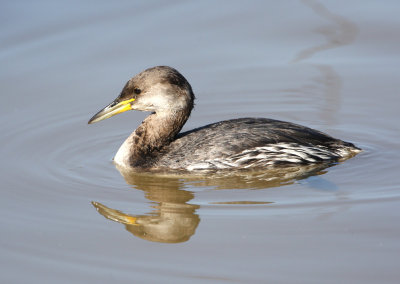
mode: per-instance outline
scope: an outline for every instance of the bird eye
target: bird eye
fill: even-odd
[[[135,94],[140,94],[141,93],[141,89],[137,88],[135,88],[134,91]]]

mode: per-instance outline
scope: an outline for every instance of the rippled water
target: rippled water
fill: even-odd
[[[0,13],[1,151],[1,194],[0,283],[182,283],[230,282],[251,283],[397,283],[400,277],[399,212],[400,198],[398,169],[400,165],[399,97],[400,35],[399,4],[395,1],[378,2],[370,1],[310,1],[257,1],[245,4],[239,1],[218,1],[184,2],[178,1],[114,2],[50,1],[4,2]],[[336,137],[353,142],[365,151],[344,163],[319,168],[291,168],[265,172],[235,172],[191,175],[139,174],[119,173],[111,159],[121,143],[147,114],[131,111],[97,124],[88,126],[87,120],[115,97],[129,77],[153,65],[170,65],[180,70],[191,83],[197,97],[195,109],[184,130],[220,120],[242,116],[267,117],[292,121],[322,130]]]

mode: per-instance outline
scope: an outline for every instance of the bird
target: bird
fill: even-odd
[[[254,118],[250,117],[226,120],[210,124],[184,132],[180,132],[189,117],[194,106],[195,96],[191,86],[184,76],[174,68],[167,66],[157,66],[146,69],[130,79],[125,85],[117,98],[94,115],[87,123],[91,124],[103,120],[120,113],[130,110],[151,112],[123,143],[114,157],[114,163],[119,167],[136,170],[182,170],[186,171],[209,170],[267,168],[281,166],[305,165],[319,163],[334,163],[351,157],[362,150],[349,142],[342,141],[317,130],[297,124],[268,118]]]

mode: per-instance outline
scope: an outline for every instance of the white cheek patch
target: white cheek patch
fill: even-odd
[[[158,83],[157,85],[153,86],[140,96],[132,105],[132,109],[143,111],[155,111],[164,108],[168,108],[168,100],[164,94],[165,90],[165,89],[160,87]]]
[[[157,111],[162,112],[166,110],[180,110],[186,108],[188,105],[189,95],[179,95],[174,93],[174,91],[178,92],[179,91],[169,85],[161,83],[159,83],[152,86],[143,93],[132,106],[133,109],[145,111]]]
[[[167,93],[167,89],[165,85],[163,84],[156,84],[150,88],[146,96],[151,103],[158,108],[164,108],[169,106],[169,102]]]
[[[161,84],[157,84],[155,85],[154,85],[145,92],[147,93],[143,93],[137,101],[136,105],[134,104],[135,109],[150,111],[153,111],[162,109],[169,108],[169,101],[166,92],[167,89]]]

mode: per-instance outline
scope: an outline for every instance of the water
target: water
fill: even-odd
[[[397,283],[400,276],[399,215],[399,103],[400,25],[398,1],[388,1],[383,5],[374,1],[256,1],[245,4],[240,1],[203,1],[199,2],[163,1],[130,2],[34,1],[7,1],[2,3],[0,32],[1,140],[1,192],[0,279],[2,283],[158,283],[231,283]],[[147,114],[138,112],[128,112],[88,127],[87,120],[115,97],[129,78],[144,69],[155,65],[170,65],[180,70],[191,83],[197,96],[196,107],[184,130],[220,120],[244,116],[267,117],[292,121],[322,130],[336,137],[353,142],[365,150],[354,158],[329,168],[317,169],[300,176],[284,177],[288,172],[198,176],[137,175],[124,178],[110,161],[120,144]]]

